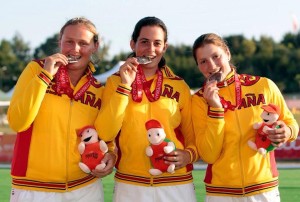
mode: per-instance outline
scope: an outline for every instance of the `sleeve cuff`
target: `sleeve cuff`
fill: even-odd
[[[297,134],[297,129],[296,131],[292,129],[294,129],[294,128],[290,126],[287,127],[291,130],[291,134],[290,137],[288,141],[291,142],[296,140],[298,135]]]
[[[208,110],[207,114],[208,113],[207,115],[212,118],[218,118],[216,119],[224,118],[224,112],[225,114],[224,108],[216,108],[208,106]]]
[[[188,163],[191,164],[197,161],[197,159],[198,161],[197,156],[194,150],[190,148],[188,148],[184,149],[190,153],[191,161]]]
[[[39,75],[38,74],[39,79],[40,79],[48,86],[51,82],[51,81],[53,78],[53,76],[52,76],[48,73],[45,71],[41,71]]]
[[[131,93],[131,87],[128,86],[123,84],[119,84],[116,91],[117,93],[127,96]]]

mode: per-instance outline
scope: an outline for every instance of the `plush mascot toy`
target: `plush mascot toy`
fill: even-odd
[[[150,169],[149,172],[152,175],[159,175],[166,171],[170,173],[174,173],[175,168],[175,164],[173,164],[169,165],[164,162],[164,158],[165,154],[167,154],[175,150],[175,144],[167,139],[166,140],[166,135],[164,130],[159,121],[152,119],[148,121],[147,121],[145,125],[147,131],[148,137],[150,144],[151,145],[146,148],[146,155],[150,158],[153,168]]]
[[[78,130],[76,130],[78,137],[80,137],[81,141],[78,146],[79,153],[81,154],[81,162],[79,162],[79,166],[83,172],[88,173],[92,170],[96,168],[101,170],[102,169],[106,166],[106,164],[101,162],[105,154],[108,150],[108,148],[106,144],[103,140],[99,140],[99,138],[96,129],[92,126],[86,126]]]
[[[261,115],[263,122],[254,123],[253,128],[257,130],[257,133],[255,138],[255,142],[254,142],[250,140],[248,141],[248,145],[253,149],[257,151],[265,157],[266,153],[275,149],[275,146],[272,145],[272,143],[267,137],[266,131],[274,129],[280,127],[274,124],[278,119],[280,115],[280,109],[277,105],[273,104],[269,104],[267,105],[263,105],[261,108],[264,110]]]

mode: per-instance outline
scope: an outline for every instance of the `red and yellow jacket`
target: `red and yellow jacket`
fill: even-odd
[[[118,106],[120,111],[124,110],[124,113],[118,116],[125,116],[121,122],[114,121],[114,123],[120,127],[120,131],[116,138],[116,143],[118,154],[118,159],[116,165],[117,171],[115,176],[115,180],[125,183],[146,186],[161,186],[173,184],[182,184],[192,182],[192,163],[199,159],[196,149],[191,117],[191,97],[190,90],[184,80],[174,75],[172,71],[167,67],[161,68],[163,75],[162,93],[159,99],[154,102],[150,102],[143,92],[143,97],[140,103],[133,101],[130,92],[132,88],[121,84],[120,76],[116,74],[108,78],[104,91],[103,102],[104,109],[106,106],[114,107]],[[151,119],[157,119],[163,126],[168,139],[174,143],[176,148],[187,150],[191,156],[191,162],[186,167],[176,170],[174,174],[166,173],[154,177],[149,174],[149,170],[151,166],[150,158],[146,154],[146,149],[150,144],[147,138],[147,131],[144,124]],[[120,96],[119,102],[112,102],[110,98],[112,93],[116,92],[116,88]],[[151,78],[147,78],[148,82],[153,79],[150,89],[153,93],[156,83],[157,77],[156,75]],[[103,137],[105,141],[114,140],[115,136],[104,135]]]
[[[201,89],[193,95],[192,102],[192,112],[193,124],[196,136],[197,149],[201,158],[209,164],[207,168],[205,179],[207,195],[247,196],[268,191],[278,186],[278,174],[274,155],[274,151],[268,152],[265,158],[257,152],[249,147],[247,143],[248,139],[254,141],[256,132],[253,128],[253,124],[261,121],[262,105],[272,103],[278,105],[282,111],[279,120],[284,121],[289,127],[292,133],[290,141],[296,140],[299,127],[291,112],[290,112],[278,87],[270,80],[266,78],[240,74],[238,77],[241,84],[241,103],[239,107],[234,110],[228,110],[225,112],[223,108],[217,108],[209,107],[203,96]],[[233,71],[229,74],[224,82],[218,83],[219,91],[219,95],[234,105],[236,104],[235,89],[236,83]]]
[[[76,130],[88,125],[93,125],[96,118],[101,107],[101,100],[103,88],[95,79],[82,97],[78,100],[70,99],[66,94],[58,95],[53,88],[54,84],[53,77],[46,72],[43,68],[43,61],[32,61],[27,66],[21,75],[18,81],[7,113],[10,127],[17,132],[17,136],[11,170],[12,180],[12,186],[16,188],[32,190],[63,192],[79,188],[91,183],[96,180],[94,176],[84,173],[79,167],[80,155],[77,148],[80,141],[76,134]],[[101,125],[100,138],[102,133],[115,132],[119,130],[113,130],[114,126],[110,120]],[[76,87],[71,86],[75,93],[87,82],[87,74],[81,78]],[[90,63],[88,68],[93,72],[95,67]]]

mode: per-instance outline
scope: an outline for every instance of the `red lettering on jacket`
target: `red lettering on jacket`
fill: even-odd
[[[173,93],[174,88],[171,86],[167,84],[164,84],[164,89],[163,87],[162,93],[161,95],[165,97],[172,98],[170,99],[174,99],[178,102],[179,102],[180,94],[178,91],[176,91]]]

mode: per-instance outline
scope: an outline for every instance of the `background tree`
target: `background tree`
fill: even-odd
[[[199,88],[202,84],[204,80],[204,78],[198,69],[198,68],[193,57],[192,51],[192,47],[190,46],[184,45],[182,44],[177,46],[169,45],[169,46],[164,56],[167,62],[167,64],[174,72],[176,74],[184,79],[190,87]]]
[[[1,78],[0,83],[0,89],[4,91],[5,92],[11,89],[15,84],[17,80],[17,79],[25,66],[31,59],[30,49],[29,44],[23,41],[23,39],[20,34],[17,33],[13,38],[11,42],[6,40],[5,39],[1,41],[0,46],[0,74]]]
[[[295,34],[288,32],[290,33],[285,34],[282,41],[281,42],[283,45],[291,49],[296,49],[300,48],[300,32],[299,32]]]
[[[96,70],[95,74],[100,74],[105,72],[109,70],[112,66],[111,67],[111,62],[109,58],[109,53],[110,43],[106,43],[104,39],[103,38],[100,42],[100,46],[98,52],[95,53],[92,57],[93,57],[93,61],[95,64]]]
[[[34,50],[33,58],[34,57],[36,59],[41,59],[58,52],[59,50],[58,44],[58,40],[59,34],[57,34],[59,33],[55,34],[51,37],[47,38],[45,42],[43,43],[38,47]]]

